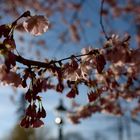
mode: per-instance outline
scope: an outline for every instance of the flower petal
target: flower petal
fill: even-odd
[[[30,33],[35,36],[37,36],[41,35],[47,31],[48,29],[49,23],[48,19],[43,16],[40,15],[36,16],[38,15],[34,16],[31,17],[27,20],[23,22],[23,26],[25,30],[26,31]]]

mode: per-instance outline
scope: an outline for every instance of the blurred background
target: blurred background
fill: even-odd
[[[31,11],[32,15],[43,15],[49,18],[50,24],[49,30],[43,35],[38,37],[34,37],[20,29],[15,30],[16,45],[19,52],[23,57],[35,60],[42,61],[46,59],[59,59],[64,58],[73,54],[80,54],[82,48],[85,48],[91,46],[95,48],[101,48],[105,38],[101,28],[100,21],[101,13],[100,15],[101,0],[0,0],[0,24],[7,24],[11,22],[27,10]],[[64,140],[136,140],[140,140],[140,121],[131,119],[128,112],[122,117],[117,117],[105,114],[95,114],[89,118],[81,121],[81,123],[76,125],[71,124],[67,118],[67,111],[73,111],[73,106],[84,105],[88,103],[88,100],[86,94],[89,90],[83,86],[80,87],[80,95],[73,100],[66,98],[66,91],[61,95],[52,90],[40,94],[43,98],[43,103],[47,112],[47,116],[44,120],[46,126],[36,129],[24,129],[19,126],[19,123],[24,114],[25,109],[27,105],[26,101],[24,99],[24,94],[27,89],[21,88],[16,89],[10,86],[6,86],[0,85],[0,140],[61,140],[62,136]],[[105,0],[104,5],[104,10],[102,11],[103,21],[105,29],[109,36],[115,33],[121,36],[128,32],[131,36],[131,47],[136,48],[140,46],[140,0]],[[130,104],[125,101],[124,107],[129,108],[135,103]]]

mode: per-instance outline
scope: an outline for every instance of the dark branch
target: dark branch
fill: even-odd
[[[105,30],[103,23],[103,15],[102,17],[103,13],[102,15],[103,11],[103,7],[104,3],[105,0],[102,0],[100,10],[100,24],[103,32],[107,41],[108,40],[110,39]]]
[[[99,53],[98,50],[95,49],[95,50],[88,52],[90,53],[78,55],[73,55],[69,57],[58,60],[57,61],[53,60],[48,63],[37,61],[26,59],[21,56],[20,56],[13,54],[15,58],[16,62],[18,62],[29,67],[34,66],[45,68],[50,69],[48,68],[53,68],[53,65],[57,63],[61,63],[60,62],[74,58],[78,58],[83,56],[96,54]]]
[[[16,60],[16,62],[18,62],[29,67],[34,66],[45,68],[51,68],[51,67],[50,63],[41,62],[32,60],[26,59],[20,56],[18,56],[14,54],[13,54]]]
[[[16,26],[18,20],[22,19],[20,18],[31,16],[30,13],[30,11],[27,11],[25,12],[15,20],[12,24],[13,27]]]

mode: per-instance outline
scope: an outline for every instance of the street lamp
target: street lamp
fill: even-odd
[[[55,118],[55,122],[58,126],[58,131],[59,133],[58,140],[63,140],[63,130],[64,120],[62,114],[63,116],[63,112],[64,114],[67,110],[64,105],[63,102],[63,101],[61,98],[58,105],[55,109],[57,113],[57,117]]]

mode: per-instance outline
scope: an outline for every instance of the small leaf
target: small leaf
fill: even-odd
[[[42,120],[38,119],[34,121],[32,125],[33,128],[38,128],[43,126],[44,124],[44,122]]]
[[[10,51],[16,48],[15,40],[13,39],[5,39],[3,43],[4,43],[5,47]]]
[[[46,112],[43,106],[42,107],[40,110],[40,106],[37,113],[37,117],[38,119],[43,118],[47,117],[46,116]]]
[[[0,28],[0,38],[3,36],[7,38],[8,37],[11,30],[11,25],[1,25]]]
[[[71,89],[71,90],[66,96],[70,98],[75,98],[76,95],[78,95],[78,91],[76,87],[74,88]]]
[[[29,128],[30,124],[29,118],[28,117],[24,117],[20,123],[20,126],[25,128]]]
[[[92,102],[95,101],[98,97],[100,95],[95,92],[91,91],[88,95],[89,102]]]
[[[46,112],[43,106],[42,105],[41,117],[44,118],[46,117]]]
[[[32,99],[31,92],[29,89],[25,95],[25,99],[29,102],[31,102]]]
[[[102,73],[102,69],[103,70],[106,63],[104,56],[101,54],[99,55],[97,55],[96,58],[96,66],[98,73]]]
[[[26,111],[26,115],[31,117],[33,117],[31,118],[36,117],[36,107],[37,106],[33,105],[30,104]]]
[[[59,82],[57,85],[56,90],[57,92],[61,92],[61,94],[64,88],[64,85],[63,84]]]

